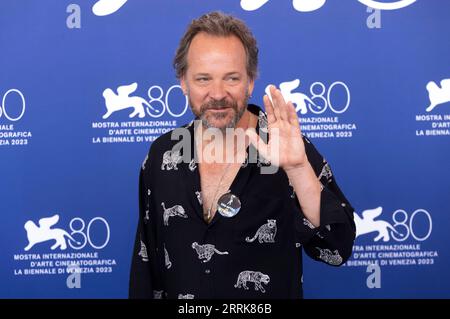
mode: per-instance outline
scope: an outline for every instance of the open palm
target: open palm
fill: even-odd
[[[307,161],[306,155],[298,118],[294,105],[290,101],[286,103],[280,91],[271,84],[270,91],[273,102],[273,106],[266,94],[263,99],[267,114],[268,124],[269,140],[267,144],[256,134],[255,130],[248,130],[247,133],[251,142],[266,160],[270,161],[271,164],[282,168],[286,170],[304,165]]]

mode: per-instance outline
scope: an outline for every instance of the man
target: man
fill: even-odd
[[[174,134],[178,129],[159,138],[153,143],[140,171],[140,213],[132,262],[129,293],[131,298],[302,298],[302,247],[311,258],[339,267],[350,256],[355,235],[352,208],[338,187],[328,164],[305,136],[301,134],[298,118],[292,103],[284,101],[280,91],[273,86],[263,99],[267,115],[258,106],[246,103],[252,93],[257,72],[257,49],[254,37],[242,21],[221,13],[213,12],[193,21],[181,41],[175,57],[174,66],[196,119],[183,128],[181,134]],[[175,135],[183,135],[188,147],[182,147]]]

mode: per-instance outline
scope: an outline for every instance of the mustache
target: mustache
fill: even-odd
[[[231,108],[235,109],[237,108],[237,104],[238,103],[229,101],[225,98],[224,98],[220,100],[212,100],[202,105],[201,110],[202,111],[204,111],[210,109],[219,109],[228,107]]]

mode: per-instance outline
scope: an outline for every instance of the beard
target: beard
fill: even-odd
[[[208,102],[201,105],[199,111],[195,111],[195,107],[192,107],[193,113],[201,120],[204,127],[209,128],[219,129],[224,132],[228,128],[235,128],[245,112],[247,104],[248,99],[248,95],[247,93],[244,99],[242,108],[239,108],[237,101],[235,100],[230,101],[225,98],[218,100],[212,100]],[[221,121],[226,119],[228,118],[224,125],[217,126],[214,122],[217,121]],[[223,110],[223,112],[207,112],[210,110]],[[193,104],[189,100],[191,107]],[[233,113],[230,116],[230,111]]]

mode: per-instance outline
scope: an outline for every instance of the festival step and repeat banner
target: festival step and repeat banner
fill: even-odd
[[[209,11],[219,10],[242,18],[256,35],[260,51],[260,75],[250,102],[261,105],[265,87],[271,83],[280,87],[284,96],[295,103],[303,131],[330,163],[339,185],[354,207],[357,233],[352,256],[343,267],[331,267],[304,257],[304,293],[306,298],[450,298],[450,254],[447,244],[450,239],[450,168],[450,40],[450,2],[438,0],[186,0],[159,1],[137,0],[1,0],[0,5],[0,266],[0,298],[126,298],[138,209],[138,172],[150,145],[158,136],[192,120],[193,116],[172,68],[172,60],[180,39],[190,21]]]

